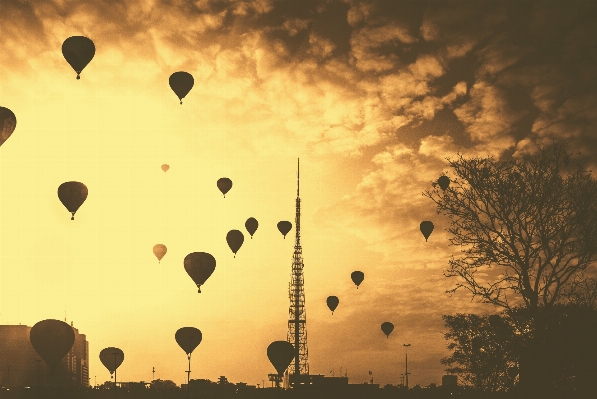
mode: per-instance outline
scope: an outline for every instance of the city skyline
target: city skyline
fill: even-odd
[[[596,47],[595,4],[583,1],[299,1],[149,1],[32,2],[4,0],[0,6],[0,106],[12,109],[18,121],[13,135],[0,146],[0,325],[32,325],[46,318],[71,321],[89,341],[90,382],[111,380],[98,355],[106,347],[120,347],[126,356],[118,371],[120,381],[150,381],[154,367],[156,379],[186,382],[187,358],[173,337],[184,326],[200,328],[204,339],[193,353],[190,378],[216,380],[220,375],[255,386],[275,371],[265,352],[271,341],[286,340],[288,325],[288,288],[293,250],[297,157],[301,160],[301,224],[310,373],[321,374],[347,369],[350,383],[368,382],[370,370],[377,384],[399,384],[408,347],[409,386],[440,383],[445,368],[439,360],[449,354],[442,315],[461,312],[496,313],[501,309],[472,302],[466,293],[446,294],[456,281],[442,276],[450,258],[459,249],[448,246],[447,218],[437,215],[434,203],[421,195],[442,173],[451,176],[445,157],[518,156],[555,140],[566,140],[590,170],[595,166]],[[92,39],[97,51],[78,79],[60,51],[63,41],[78,34]],[[182,265],[185,255],[201,250],[216,257],[216,269],[199,292]],[[90,193],[73,220],[56,195],[59,185],[68,181],[84,182]],[[194,86],[181,103],[168,84],[170,74],[183,70],[194,76]],[[225,241],[227,231],[242,230],[245,240],[235,257]],[[215,183],[224,176],[234,183],[224,199]],[[418,227],[423,220],[433,221],[435,227],[427,242]],[[292,221],[293,228],[284,239],[275,225],[282,220]],[[252,216],[260,225],[251,239],[243,224]],[[167,254],[158,262],[151,249],[157,244],[167,245]],[[366,276],[357,290],[350,276],[357,269]],[[325,301],[332,294],[340,299],[333,316]],[[387,339],[379,326],[388,320],[396,326]]]

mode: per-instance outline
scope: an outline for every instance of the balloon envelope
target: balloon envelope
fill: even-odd
[[[329,296],[326,301],[327,303],[328,308],[332,311],[332,314],[337,307],[339,303],[339,301],[338,297],[334,296]]]
[[[251,217],[245,222],[245,226],[248,232],[250,233],[251,237],[251,239],[253,235],[256,231],[258,227],[258,222],[255,218]]]
[[[167,172],[169,169],[169,165],[165,164],[164,163],[161,167],[161,169],[165,172]]]
[[[231,189],[232,185],[232,181],[228,178],[224,177],[225,178],[220,178],[217,182],[217,186],[224,196],[225,198],[225,194]]]
[[[180,347],[184,350],[187,355],[190,355],[193,351],[200,343],[202,339],[202,334],[200,330],[196,328],[192,327],[182,327],[176,331],[175,336],[176,341]]]
[[[385,322],[381,324],[381,330],[385,333],[388,338],[389,336],[389,334],[393,331],[394,327],[394,325],[390,322]]]
[[[290,343],[286,341],[274,341],[268,346],[267,351],[267,355],[270,361],[278,373],[278,375],[282,375],[287,368],[291,362],[295,355],[295,351],[294,346]]]
[[[71,220],[74,220],[74,216],[76,212],[86,199],[88,194],[88,189],[83,183],[72,181],[61,184],[58,189],[58,197],[62,203],[72,215]]]
[[[192,88],[194,84],[194,79],[192,75],[188,73],[183,71],[179,71],[172,74],[169,79],[169,84],[172,90],[173,90],[180,100],[180,104],[182,104],[182,100],[189,92]]]
[[[426,239],[426,242],[432,232],[434,228],[434,226],[432,222],[430,221],[422,221],[420,225],[420,230]]]
[[[351,278],[354,283],[357,287],[357,289],[364,279],[364,273],[360,271],[355,271],[351,273]]]
[[[285,239],[286,234],[291,230],[292,226],[292,224],[288,221],[280,221],[277,225],[279,231],[283,234],[283,235]]]
[[[216,260],[211,254],[203,252],[194,252],[187,255],[184,260],[184,268],[196,284],[199,290],[197,291],[200,293],[200,288],[215,270],[216,264]]]
[[[15,129],[16,125],[16,117],[10,109],[0,106],[0,146],[9,138]]]
[[[156,244],[153,248],[153,252],[154,254],[157,258],[159,262],[160,262],[163,257],[167,252],[167,248],[165,245],[161,244]]]
[[[242,245],[244,241],[244,236],[241,231],[237,230],[231,230],[227,233],[226,240],[228,244],[228,245],[235,255]]]
[[[450,179],[446,176],[442,176],[438,178],[438,183],[441,189],[445,191],[449,186],[450,184]]]
[[[124,359],[124,354],[122,350],[118,348],[112,347],[108,347],[101,351],[99,356],[100,360],[104,366],[108,369],[110,373],[114,373],[116,370],[122,363]]]
[[[32,345],[41,358],[53,369],[64,357],[71,349],[75,340],[75,336],[73,328],[63,321],[48,319],[37,323],[30,329],[30,340]]]
[[[93,58],[95,53],[95,45],[89,38],[82,36],[73,36],[68,38],[63,42],[62,49],[63,56],[66,60],[77,73],[77,79],[80,79],[80,74],[82,71]]]

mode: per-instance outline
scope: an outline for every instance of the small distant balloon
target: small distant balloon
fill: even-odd
[[[161,167],[161,169],[165,172],[167,172],[169,169],[170,168],[168,164],[163,164]]]
[[[420,225],[420,230],[424,236],[427,242],[428,237],[430,236],[434,228],[434,226],[432,222],[430,221],[422,221]]]
[[[244,236],[241,231],[237,230],[231,230],[227,233],[226,240],[228,244],[228,245],[232,251],[235,255],[242,245],[244,241]]]
[[[167,248],[165,245],[161,244],[156,244],[153,248],[153,252],[154,254],[157,258],[160,264],[161,260],[167,252]]]
[[[336,309],[339,303],[339,301],[338,297],[334,296],[329,296],[326,301],[327,303],[328,308],[332,311],[332,316],[335,309]]]
[[[200,288],[211,275],[215,269],[216,265],[216,260],[211,254],[203,252],[194,252],[187,255],[184,259],[184,268],[198,287],[198,292],[201,293]]]
[[[285,239],[286,234],[292,229],[292,224],[288,221],[280,221],[277,225],[279,231],[283,234],[283,235]]]
[[[180,100],[180,104],[182,104],[182,99],[189,93],[192,88],[194,84],[194,79],[192,75],[188,73],[183,71],[179,71],[172,74],[169,79],[169,84],[172,90],[173,90]]]
[[[450,179],[446,176],[445,175],[440,177],[439,178],[437,182],[442,190],[444,190],[444,191],[449,187],[450,183]]]
[[[282,375],[289,365],[294,357],[295,353],[295,348],[290,342],[286,341],[274,341],[268,346],[267,351],[267,355],[270,361],[278,373],[278,375]]]
[[[88,190],[86,186],[82,183],[74,181],[70,181],[61,184],[58,189],[58,197],[62,203],[72,215],[71,220],[74,220],[74,216],[76,212],[86,199],[88,194]]]
[[[99,355],[100,360],[102,363],[108,370],[111,374],[115,372],[117,368],[121,365],[124,359],[124,354],[122,350],[118,348],[114,347],[109,347],[102,350]]]
[[[194,349],[199,345],[202,340],[202,334],[200,330],[196,328],[192,327],[182,327],[176,331],[175,335],[175,339],[178,344],[185,352],[189,357]]]
[[[255,218],[251,217],[250,218],[249,217],[245,223],[246,230],[251,234],[251,240],[258,227],[258,222]]]
[[[72,327],[63,321],[51,319],[46,319],[35,324],[30,331],[30,341],[33,347],[39,355],[46,363],[49,367],[53,368],[58,364],[71,349],[74,343],[75,337],[74,331]]]
[[[9,138],[14,131],[16,126],[16,117],[14,113],[10,109],[0,106],[0,146]]]
[[[223,177],[224,178],[220,178],[217,182],[217,186],[222,193],[223,193],[225,199],[225,194],[230,190],[232,186],[232,182],[229,178]]]
[[[95,46],[92,40],[83,36],[73,36],[68,38],[63,42],[62,49],[63,56],[66,60],[77,73],[76,79],[80,79],[80,74],[83,70],[93,58],[95,53]]]
[[[390,322],[385,322],[381,324],[381,329],[387,337],[388,338],[390,333],[393,331],[394,327],[394,325]]]
[[[351,278],[354,283],[357,287],[357,289],[364,279],[364,273],[360,271],[355,271],[351,273]]]

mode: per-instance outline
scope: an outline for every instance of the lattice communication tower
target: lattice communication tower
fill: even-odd
[[[287,341],[293,344],[294,347],[298,349],[293,360],[288,368],[290,383],[298,382],[309,376],[307,338],[306,325],[305,300],[302,250],[300,242],[300,194],[299,190],[300,170],[300,164],[297,159],[297,192],[296,205],[295,228],[295,242],[292,266],[291,279],[289,287],[289,297],[290,301],[288,326]]]

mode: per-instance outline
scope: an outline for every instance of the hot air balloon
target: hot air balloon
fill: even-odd
[[[277,225],[279,231],[283,234],[283,235],[285,239],[286,234],[291,230],[292,226],[292,224],[288,221],[280,221]]]
[[[82,71],[93,58],[95,53],[95,45],[89,38],[82,36],[72,36],[65,40],[62,46],[62,52],[65,59],[77,73],[76,79],[80,79],[80,74]]]
[[[245,222],[245,226],[247,230],[250,234],[252,240],[253,235],[256,231],[258,227],[258,222],[255,218],[251,217]]]
[[[192,327],[182,327],[176,331],[175,335],[175,339],[178,344],[189,357],[195,348],[199,345],[202,340],[202,334],[200,330],[196,328]]]
[[[381,324],[381,329],[386,335],[388,339],[390,333],[393,331],[394,327],[394,325],[390,322],[385,322]]]
[[[442,190],[444,191],[449,187],[450,183],[450,179],[446,176],[440,176],[437,182]]]
[[[216,266],[216,260],[211,254],[203,252],[194,252],[187,255],[184,260],[184,268],[196,284],[198,288],[198,292],[201,293],[200,287],[201,287],[214,271]]]
[[[165,245],[161,244],[156,244],[153,248],[153,252],[154,254],[157,258],[159,262],[160,264],[160,262],[163,257],[167,252],[167,248]]]
[[[357,287],[357,289],[364,279],[364,273],[360,271],[355,271],[351,273],[351,278]]]
[[[225,194],[231,189],[232,185],[232,181],[228,178],[224,177],[225,178],[220,178],[217,182],[217,186],[222,193],[223,193],[225,199]]]
[[[124,354],[122,350],[118,348],[113,347],[109,347],[102,350],[99,355],[100,360],[102,363],[108,370],[112,375],[116,370],[122,363],[124,359]]]
[[[332,311],[332,316],[335,309],[336,309],[339,303],[339,301],[338,297],[334,296],[329,296],[326,301],[327,303],[328,308]]]
[[[169,79],[169,84],[172,90],[173,90],[180,100],[180,104],[182,104],[182,100],[189,92],[192,88],[194,84],[194,79],[192,75],[186,72],[180,71],[172,74]]]
[[[241,231],[237,230],[231,230],[227,233],[226,240],[228,244],[228,245],[232,251],[235,255],[242,245],[244,241],[244,236]]]
[[[0,106],[0,146],[9,138],[15,129],[16,125],[16,117],[10,109]]]
[[[161,167],[161,169],[165,172],[167,172],[169,169],[169,165],[165,164],[164,163]]]
[[[194,349],[198,346],[202,339],[202,334],[200,330],[196,328],[192,327],[181,327],[175,334],[175,338],[180,347],[184,350],[187,355],[188,361],[189,363],[187,387],[187,398],[188,396],[188,391],[190,379],[190,367],[191,355]]]
[[[286,341],[274,341],[268,346],[267,351],[267,355],[270,361],[280,376],[283,374],[295,356],[295,348],[290,342]]]
[[[422,233],[426,239],[426,243],[428,238],[432,232],[434,228],[434,226],[432,222],[430,221],[422,221],[420,225],[420,229]]]
[[[51,319],[46,319],[35,324],[30,331],[30,341],[33,347],[42,359],[53,369],[64,357],[72,348],[75,338],[74,329],[69,325],[62,321]]]
[[[86,199],[88,194],[88,189],[83,183],[72,181],[61,184],[58,189],[58,197],[62,203],[72,215],[71,220],[74,220],[74,216],[76,212]]]

